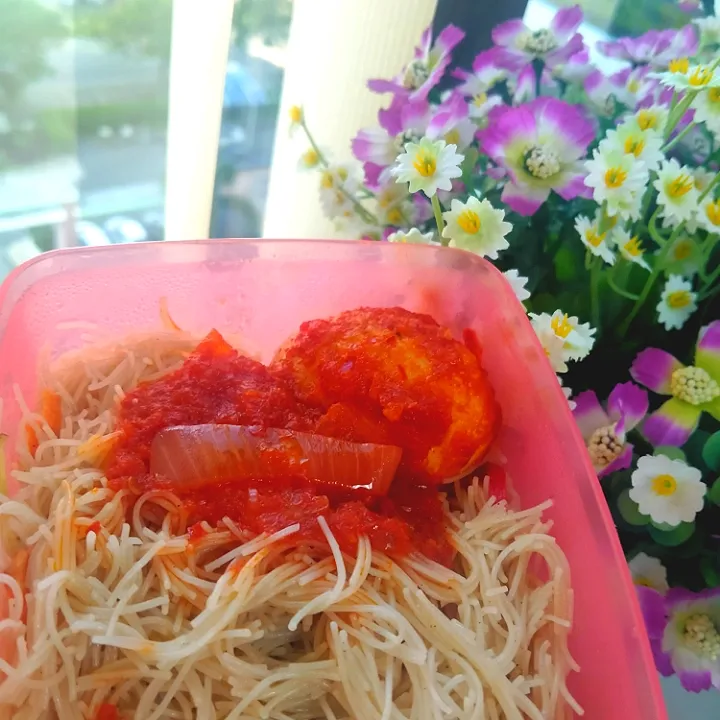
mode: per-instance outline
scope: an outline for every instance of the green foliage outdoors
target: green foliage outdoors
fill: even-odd
[[[115,51],[139,56],[156,58],[169,63],[171,39],[172,0],[117,0],[98,6],[88,6],[79,8],[76,14],[76,34],[80,37],[93,38]]]

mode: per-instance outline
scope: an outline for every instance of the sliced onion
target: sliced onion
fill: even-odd
[[[403,453],[399,447],[366,443],[361,444],[314,434],[253,426],[204,424],[191,426],[175,426],[161,431],[153,440],[150,457],[150,471],[164,478],[177,489],[190,489],[225,480],[257,480],[287,477],[330,484],[347,489],[363,489],[379,495],[386,495]]]

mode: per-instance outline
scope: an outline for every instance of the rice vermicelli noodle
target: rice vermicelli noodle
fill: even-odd
[[[181,367],[198,342],[184,332],[168,331],[97,344],[61,358],[40,379],[58,401],[58,425],[20,401],[24,409],[13,477],[19,489],[0,503],[0,644],[0,718],[17,720],[134,718],[332,720],[395,720],[566,718],[582,712],[566,687],[566,675],[576,668],[566,645],[572,622],[572,594],[568,564],[543,515],[551,502],[521,511],[507,505],[484,473],[443,488],[445,521],[454,560],[446,566],[416,551],[400,557],[378,550],[365,535],[358,538],[354,553],[341,546],[325,516],[318,516],[315,536],[302,535],[296,522],[273,532],[253,533],[228,514],[215,523],[191,523],[182,498],[169,489],[119,489],[106,477],[106,460],[118,435],[117,406],[128,393]]]

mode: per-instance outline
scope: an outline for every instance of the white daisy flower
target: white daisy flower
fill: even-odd
[[[331,164],[320,173],[320,199],[323,210],[328,218],[335,219],[342,217],[348,219],[355,218],[355,208],[352,199],[362,183],[364,176],[362,168],[357,162]]]
[[[706,197],[701,204],[698,213],[698,222],[709,232],[715,234],[720,234],[720,200],[716,200],[711,197]]]
[[[530,314],[531,322],[556,372],[567,372],[566,362],[581,360],[587,356],[593,347],[595,330],[588,323],[581,324],[576,316],[571,317],[557,309],[551,316],[547,313],[535,314]],[[559,361],[553,361],[553,354],[556,350],[555,346],[557,338],[562,341]]]
[[[362,183],[364,178],[364,173],[361,165],[356,162],[349,162],[345,163],[334,163],[329,165],[321,174],[320,187],[327,190],[337,189],[341,187],[349,193],[353,193],[357,191]]]
[[[612,235],[612,240],[616,245],[621,256],[625,259],[642,267],[650,272],[651,268],[644,258],[644,251],[640,242],[638,236],[633,236],[627,231],[622,228],[617,228]]]
[[[643,131],[633,120],[621,124],[614,130],[609,130],[601,144],[601,149],[603,145],[608,151],[616,151],[634,156],[638,160],[642,161],[650,172],[656,170],[665,156],[661,149],[663,142],[662,137],[654,132]]]
[[[700,35],[701,47],[705,48],[714,45],[720,45],[720,2],[716,0],[714,6],[714,14],[701,18],[694,19],[693,23],[697,26],[700,31]]]
[[[504,210],[495,209],[487,199],[479,200],[475,197],[470,197],[465,204],[455,198],[451,202],[451,210],[442,213],[446,224],[441,235],[450,240],[449,246],[470,251],[482,256],[497,260],[498,252],[508,248],[509,244],[505,237],[512,229],[512,225],[504,221]]]
[[[291,134],[299,128],[303,124],[304,120],[304,112],[302,107],[297,105],[293,105],[288,109],[288,113],[290,121],[290,132]]]
[[[675,90],[682,91],[688,90],[697,91],[720,86],[720,74],[710,65],[691,65],[686,57],[669,62],[668,72],[650,73],[647,77],[659,79],[662,84]]]
[[[641,196],[648,181],[649,177],[648,169],[644,163],[636,159],[634,155],[625,153],[608,147],[604,140],[595,151],[591,160],[586,161],[585,165],[589,173],[584,182],[589,187],[593,188],[593,196],[598,205],[607,202],[607,212],[611,215],[627,213],[630,207],[630,199],[634,208],[635,198]]]
[[[571,410],[576,410],[577,404],[572,398],[573,392],[571,388],[565,386],[561,376],[556,374],[556,377],[560,385],[564,395],[566,399]]]
[[[630,569],[634,584],[652,588],[664,594],[669,588],[667,577],[667,570],[659,559],[640,552],[631,559],[628,564]]]
[[[698,191],[695,186],[695,180],[691,169],[681,165],[673,158],[662,163],[658,171],[658,177],[654,183],[654,187],[658,190],[657,202],[661,206],[663,215],[679,222],[689,220],[697,208]]]
[[[434,232],[422,233],[417,228],[412,228],[407,231],[396,231],[388,236],[387,241],[393,243],[422,244],[432,244],[434,241]]]
[[[697,514],[703,507],[707,487],[701,480],[702,474],[699,470],[679,460],[673,460],[663,455],[653,456],[647,455],[639,458],[636,469],[631,476],[632,487],[629,492],[630,497],[638,506],[640,512],[649,516],[654,523],[676,526],[683,522],[692,522]]]
[[[628,121],[633,123],[641,130],[647,132],[651,132],[659,136],[662,136],[669,114],[669,110],[666,106],[654,104],[646,108],[643,108],[634,113]]]
[[[505,278],[511,286],[517,298],[521,302],[523,302],[529,298],[531,293],[525,288],[529,278],[519,275],[518,269],[511,269],[504,272],[503,274]]]
[[[720,87],[714,87],[705,92],[699,93],[692,101],[691,106],[695,111],[694,118],[696,122],[704,122],[707,128],[716,135],[720,134]]]
[[[575,227],[585,247],[595,256],[601,257],[603,261],[611,265],[615,263],[615,256],[610,247],[607,241],[607,232],[599,234],[597,222],[591,221],[587,216],[578,216],[575,221]]]
[[[477,123],[484,121],[492,108],[503,104],[502,98],[498,95],[489,95],[484,92],[480,92],[470,99],[468,103],[468,115]]]
[[[391,171],[398,183],[405,182],[409,183],[410,192],[423,191],[427,197],[431,197],[440,189],[449,191],[452,187],[451,179],[461,176],[460,164],[464,157],[456,152],[456,145],[448,145],[442,140],[433,141],[425,137],[418,143],[407,143],[403,153],[399,155]]]
[[[716,178],[716,173],[709,171],[702,167],[697,167],[692,169],[695,186],[699,193],[704,192],[710,184]]]
[[[298,164],[298,168],[302,170],[308,170],[317,168],[320,163],[320,157],[317,151],[313,148],[309,148],[299,157]]]
[[[551,329],[541,328],[541,323],[531,323],[542,346],[546,356],[555,374],[567,372],[568,368],[564,346],[564,339],[556,335]]]
[[[697,294],[692,291],[692,283],[678,275],[669,275],[657,306],[659,322],[665,326],[665,330],[680,329],[697,308]]]
[[[703,258],[699,245],[695,237],[685,234],[680,234],[672,243],[667,253],[666,264],[664,270],[667,275],[672,274],[684,276],[694,276],[698,271],[702,262]]]
[[[339,189],[327,189],[321,185],[320,192],[320,201],[323,212],[329,219],[333,220],[342,217],[350,218],[355,215],[353,204],[346,194]]]

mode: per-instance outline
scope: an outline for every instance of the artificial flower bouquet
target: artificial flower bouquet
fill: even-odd
[[[391,96],[376,127],[360,131],[351,144],[356,161],[335,163],[320,151],[300,106],[291,108],[292,127],[308,142],[299,164],[318,171],[322,208],[347,235],[381,241],[448,245],[486,256],[502,270],[522,303],[565,390],[615,519],[648,619],[648,629],[661,673],[677,672],[685,688],[696,691],[720,685],[720,318],[720,173],[720,2],[713,16],[691,18],[686,26],[596,44],[599,66],[594,65],[579,29],[583,16],[578,6],[558,11],[548,29],[532,30],[516,19],[494,28],[494,47],[477,55],[471,70],[451,68],[451,54],[464,32],[450,25],[433,41],[428,30],[410,63],[394,79],[369,81],[370,90]],[[697,11],[698,3],[684,2],[687,11]]]

